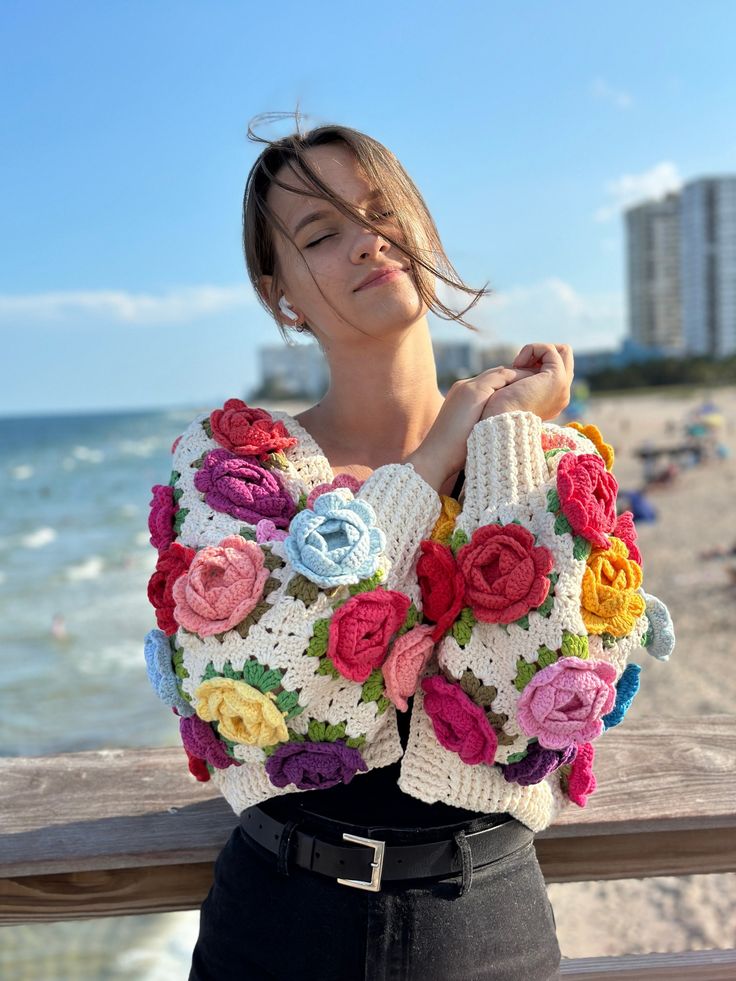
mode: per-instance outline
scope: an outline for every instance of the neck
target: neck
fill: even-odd
[[[330,369],[330,386],[324,397],[313,407],[300,414],[299,420],[323,448],[333,466],[360,464],[373,469],[390,462],[400,462],[418,447],[435,421],[444,401],[437,384],[435,362],[427,320],[426,316],[400,335],[386,338],[362,337],[344,344],[331,343],[325,350]]]

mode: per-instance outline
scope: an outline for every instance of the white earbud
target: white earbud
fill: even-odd
[[[282,295],[278,305],[282,313],[291,320],[295,321],[299,319],[298,315],[294,313],[292,308],[287,299]]]

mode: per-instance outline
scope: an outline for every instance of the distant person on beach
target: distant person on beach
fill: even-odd
[[[513,361],[440,390],[427,314],[432,311],[474,330],[463,317],[488,291],[467,286],[450,263],[423,198],[393,153],[365,133],[330,125],[296,133],[271,141],[248,131],[264,147],[248,175],[243,202],[243,243],[249,280],[285,339],[291,330],[312,336],[329,364],[329,388],[319,401],[295,417],[233,399],[195,418],[174,444],[171,481],[154,487],[148,526],[159,557],[147,590],[159,625],[145,637],[148,676],[160,699],[176,712],[191,774],[216,785],[240,819],[214,866],[214,882],[202,906],[189,981],[377,981],[381,979],[543,981],[559,977],[561,956],[553,913],[533,842],[566,806],[582,807],[595,788],[593,740],[622,719],[638,686],[639,665],[626,665],[628,652],[648,645],[665,661],[674,642],[667,610],[638,588],[643,578],[631,512],[618,515],[612,451],[594,424],[552,424],[569,403],[573,356],[566,344],[526,343]],[[438,297],[438,280],[470,298],[464,311],[452,310]],[[652,627],[646,609],[655,610],[666,639]]]

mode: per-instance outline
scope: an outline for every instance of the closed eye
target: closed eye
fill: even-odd
[[[325,240],[335,236],[333,235],[337,233],[331,233],[320,238],[306,245],[305,248],[311,248],[319,244]]]

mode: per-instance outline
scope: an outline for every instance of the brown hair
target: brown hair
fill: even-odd
[[[276,175],[282,166],[286,166],[312,189],[295,192],[326,200],[338,210],[360,224],[379,234],[407,256],[419,294],[429,309],[442,318],[457,321],[475,332],[477,328],[464,320],[464,314],[491,291],[485,287],[477,290],[465,285],[444,251],[436,226],[420,193],[394,154],[379,142],[356,130],[338,125],[327,125],[302,132],[298,109],[296,113],[269,113],[256,116],[248,126],[248,139],[266,145],[249,172],[243,198],[243,247],[248,274],[261,303],[277,321],[282,337],[287,340],[286,327],[279,321],[275,311],[279,292],[279,268],[273,233],[275,227],[295,246],[289,231],[269,206],[266,195],[272,184],[293,191],[293,187],[282,182]],[[367,179],[382,190],[387,205],[395,214],[394,220],[400,229],[401,239],[393,239],[384,226],[378,227],[321,180],[305,158],[306,149],[340,142],[352,151]],[[472,296],[471,302],[461,311],[454,312],[435,296],[432,280],[435,276],[454,289]],[[254,124],[279,120],[294,115],[297,132],[279,139],[269,140],[256,134],[253,129]],[[261,294],[261,278],[264,274],[272,277],[270,295],[267,301]]]

